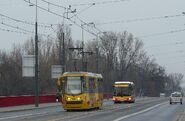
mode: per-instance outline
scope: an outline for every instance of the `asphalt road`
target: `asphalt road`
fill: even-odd
[[[167,99],[161,98],[140,98],[142,99],[137,99],[136,103],[128,104],[115,104],[114,105],[112,101],[105,101],[103,106],[101,110],[78,111],[74,111],[68,112],[64,111],[61,106],[57,106],[38,109],[21,111],[13,112],[0,113],[0,121],[53,121],[174,121],[177,116],[184,110],[185,106],[185,101],[183,105],[177,104],[169,105],[169,103]]]
[[[168,103],[164,103],[163,105],[157,106],[154,108],[148,111],[145,111],[143,114],[141,111],[136,113],[133,115],[132,115],[125,117],[123,116],[120,118],[115,119],[114,121],[176,121],[177,116],[184,110],[185,106],[185,105],[175,104],[171,105]]]

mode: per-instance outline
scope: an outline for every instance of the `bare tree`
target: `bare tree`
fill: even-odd
[[[120,68],[120,78],[124,78],[123,76],[127,76],[126,75],[129,68],[130,67],[138,62],[143,51],[142,50],[143,45],[142,41],[141,41],[137,39],[134,40],[133,36],[132,34],[128,34],[125,30],[125,32],[120,34],[119,35],[120,40],[118,46],[119,44],[119,52]],[[124,77],[126,78],[128,77]]]

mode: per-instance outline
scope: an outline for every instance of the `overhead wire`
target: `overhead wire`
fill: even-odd
[[[168,64],[166,65],[171,64],[170,66],[172,66],[172,64],[184,64],[185,62],[185,60],[181,59],[183,60],[173,61],[175,60],[168,61],[164,60],[157,60],[157,59],[155,60],[159,62],[160,61],[160,63],[164,65],[166,64]],[[182,65],[178,65],[179,66],[184,67]],[[173,66],[177,67],[177,65],[176,65]],[[164,62],[165,62],[165,63],[164,64]]]
[[[8,29],[0,28],[1,31],[5,31],[14,33],[25,34],[27,35],[30,34],[30,33],[18,31]]]
[[[96,23],[98,25],[113,24],[128,23],[140,21],[148,21],[160,19],[165,19],[179,17],[185,16],[184,14],[178,14],[176,15],[168,15],[156,17],[141,18],[139,18],[127,20],[112,21],[108,22]]]
[[[128,1],[130,0],[113,0],[111,1],[104,1],[100,2],[86,3],[76,4],[72,4],[72,6],[84,6],[93,4],[97,5],[104,4],[116,3],[121,2]]]
[[[12,20],[17,22],[26,24],[31,25],[35,25],[35,23],[33,22],[29,22],[24,20],[16,19],[12,17],[10,17],[6,15],[0,13],[0,17],[1,16],[10,20]],[[43,23],[39,23],[38,26],[48,28],[52,27],[50,26],[52,25],[58,25],[56,24]]]
[[[178,42],[166,44],[155,45],[151,46],[147,46],[144,48],[151,48],[160,47],[174,45],[180,45],[185,44],[183,41],[178,41]]]
[[[50,36],[55,33],[57,33],[57,28],[56,31],[53,27],[52,25],[51,28],[51,29],[54,31],[47,35]]]
[[[176,59],[177,60],[179,60],[179,58],[184,58],[185,56],[185,55],[173,56],[169,55],[171,56],[163,56],[161,57],[157,56],[153,56],[153,58],[159,61],[159,60],[162,61],[168,62]],[[167,60],[169,61],[166,61]]]
[[[180,50],[176,51],[171,51],[170,53],[170,51],[158,53],[154,53],[153,52],[152,57],[160,57],[156,55],[165,55],[166,56],[170,54],[171,56],[171,54],[175,54],[179,53],[180,54],[184,54],[185,52],[185,50]]]
[[[27,30],[22,28],[18,26],[14,26],[6,23],[5,22],[1,22],[2,25],[15,29],[19,30],[21,31],[13,31],[15,30],[5,29],[1,28],[0,30],[5,31],[19,33],[28,34],[32,34],[35,32],[33,31]],[[49,35],[41,33],[37,33],[42,36],[47,36],[48,38]],[[52,37],[51,36],[51,38],[52,38]]]
[[[31,31],[21,28],[20,27],[11,25],[4,22],[1,22],[2,25],[16,29],[29,33],[33,33],[35,32]]]
[[[4,31],[14,33],[22,34],[26,35],[30,35],[31,33],[21,31],[17,31],[9,29],[0,28],[1,31]],[[43,34],[38,34],[52,39],[56,39],[54,38],[49,35]]]
[[[83,28],[82,25],[85,25],[90,26],[90,23],[89,25],[86,21],[85,23],[81,18],[78,17],[80,16],[75,16],[82,24],[81,23],[81,28]],[[102,31],[96,27],[97,26],[93,23],[94,24],[93,28],[95,28],[98,32],[97,33],[103,33],[103,31]],[[97,38],[97,34],[95,35]],[[85,27],[84,26],[84,28],[85,28]]]
[[[70,18],[74,18],[73,17],[78,15],[90,8],[96,4],[91,4],[91,5],[83,9],[77,13],[70,17]]]
[[[47,10],[47,9],[35,4],[30,2],[26,0],[24,0],[25,2],[30,3],[35,6],[42,10],[46,11],[54,15],[64,18],[68,20],[77,26],[84,29],[85,31],[95,36],[98,36],[96,34],[82,27],[80,26],[82,25],[80,25],[74,21],[73,20],[61,15],[50,10]]]
[[[169,34],[177,33],[180,32],[184,32],[185,30],[185,29],[181,29],[177,30],[173,30],[166,32],[157,33],[146,35],[140,36],[135,38],[145,38],[149,37],[158,36]]]
[[[167,61],[167,63],[166,62],[162,65],[167,66],[165,64],[172,64],[169,66],[173,66],[172,65],[176,67],[178,66],[175,64],[185,64],[185,60],[181,60],[183,61],[173,62],[175,61],[171,62],[173,61]],[[180,66],[182,67],[182,65],[177,65]],[[157,60],[158,62],[160,61],[158,60]]]
[[[184,59],[185,55],[177,56],[170,56],[172,55],[168,56],[159,57],[155,56],[159,59],[173,59],[182,58],[183,57]]]
[[[86,5],[90,5],[89,6],[83,9],[77,13],[75,13],[77,14],[73,13],[74,15],[66,19],[72,19],[70,18],[76,17],[82,24],[86,24],[87,26],[89,25],[77,16],[77,15],[81,14],[83,12],[93,6],[97,4],[104,4],[109,3],[120,2],[127,1],[125,0],[116,0],[112,1],[107,1],[99,2],[93,3],[95,2],[91,3],[86,4]],[[42,1],[57,7],[68,9],[68,8],[62,6],[49,2],[45,0],[42,0]],[[98,28],[95,26],[94,27],[98,32],[99,30],[98,34],[99,33],[103,32]],[[77,6],[73,4],[74,5],[68,5],[71,6]]]
[[[21,2],[17,0],[18,1],[13,0],[9,3],[2,3],[4,2],[1,0],[0,6],[8,6],[8,7],[13,6],[24,5],[19,3]],[[5,1],[7,2],[7,0]],[[13,2],[12,3],[12,1],[13,1]]]
[[[157,33],[157,35],[155,34],[151,36],[154,36],[161,35],[171,33],[180,32],[185,30],[183,29],[184,30],[179,30],[171,31],[167,33]],[[106,2],[99,2],[100,5],[100,3],[104,4],[108,3],[108,1]],[[81,5],[91,5],[89,4],[78,4]],[[69,19],[71,22],[74,23],[72,22],[76,23],[74,20],[73,22],[72,21],[73,20]],[[153,20],[151,19],[145,18],[147,19],[144,20]],[[115,1],[114,2],[116,2],[121,1],[119,0]],[[81,27],[79,24],[76,26]],[[109,1],[109,3],[110,3],[114,1]],[[157,18],[155,19],[160,19],[161,18]],[[80,22],[85,23],[87,22],[82,22],[82,21]],[[152,35],[148,35],[146,36],[150,36]],[[139,19],[142,20],[143,22],[143,19]],[[48,11],[51,12],[53,11]],[[137,21],[139,20],[134,20]],[[84,30],[87,31],[89,30]],[[43,1],[45,0],[41,0]],[[74,4],[73,6],[75,6]],[[76,16],[75,14],[74,16]],[[156,18],[152,18],[154,19]],[[130,22],[132,22],[131,20]],[[145,35],[144,37],[146,37]],[[126,0],[124,0],[124,1],[125,1]],[[97,4],[98,4],[98,3],[97,2]],[[77,5],[77,4],[76,3],[76,5]],[[64,16],[63,15],[63,17],[64,17]],[[72,17],[73,17],[73,16],[72,15]],[[167,19],[167,16],[166,17]],[[66,18],[65,17],[65,19],[66,19]],[[68,18],[67,17],[67,19],[68,19]],[[91,34],[92,34],[92,33],[91,32]],[[143,36],[142,35],[142,37],[143,37]]]
[[[79,14],[80,14],[94,5],[96,4],[94,3],[90,3],[92,4],[88,4],[89,6],[83,9],[77,13],[75,13],[77,14],[73,13],[74,15],[68,18],[67,17],[65,18],[64,16],[64,18],[69,20],[70,19],[74,17],[76,17],[82,24],[86,24],[87,26],[89,25],[77,16]],[[42,0],[42,1],[57,7],[68,9],[68,8],[62,6],[49,2],[45,0]],[[95,26],[93,27],[100,32],[97,33],[102,32],[102,31]],[[80,28],[84,29],[80,24],[79,27],[82,27]],[[69,6],[71,6],[70,4]],[[24,0],[24,1],[25,1],[26,0]],[[48,8],[48,10],[49,10],[49,9]],[[96,36],[97,36],[97,35],[96,34]]]
[[[68,8],[57,4],[55,4],[51,2],[49,2],[45,0],[40,0],[48,4],[50,4],[54,6],[59,7],[65,9],[66,9]]]

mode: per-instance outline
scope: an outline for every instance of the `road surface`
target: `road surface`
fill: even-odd
[[[73,111],[67,112],[63,110],[61,106],[54,106],[48,107],[29,110],[24,110],[0,113],[0,121],[176,121],[177,117],[182,113],[185,108],[185,102],[183,102],[183,105],[177,104],[170,105],[167,99],[163,98],[141,98],[136,100],[136,103],[132,103],[115,104],[114,105],[112,101],[105,101],[103,106],[101,110],[78,111]]]

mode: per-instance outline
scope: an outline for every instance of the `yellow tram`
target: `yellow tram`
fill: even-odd
[[[65,72],[62,76],[58,78],[58,91],[61,92],[61,102],[65,110],[82,110],[86,109],[99,108],[102,106],[103,102],[103,79],[101,74],[97,74],[88,72]]]

